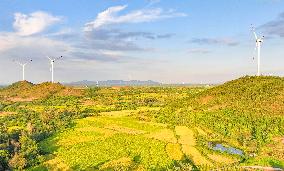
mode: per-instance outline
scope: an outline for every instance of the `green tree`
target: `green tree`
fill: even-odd
[[[28,160],[30,165],[34,165],[39,154],[39,149],[37,143],[31,137],[24,133],[25,134],[22,134],[19,140],[21,146],[20,151],[19,151],[21,155]]]

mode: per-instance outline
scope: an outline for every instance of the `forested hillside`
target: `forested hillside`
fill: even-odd
[[[195,108],[205,108],[213,110],[231,108],[240,112],[248,112],[261,115],[275,115],[284,114],[284,79],[280,77],[250,77],[248,76],[231,81],[203,92],[198,95],[195,99],[196,104]]]

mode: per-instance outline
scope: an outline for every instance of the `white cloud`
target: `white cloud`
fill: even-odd
[[[23,36],[27,36],[42,32],[43,31],[49,26],[55,23],[60,21],[62,19],[59,17],[57,17],[42,11],[38,11],[27,15],[25,14],[19,13],[15,13],[14,16],[15,22],[14,20],[13,26],[16,31],[18,35]]]
[[[3,51],[10,49],[14,46],[14,43],[12,34],[6,33],[1,33],[0,36],[0,52]]]
[[[125,61],[125,59],[129,59],[123,49],[132,48],[139,48],[134,45],[128,45],[120,44],[113,47],[109,47],[108,43],[104,44],[99,47],[94,44],[94,48],[82,39],[78,39],[77,41],[83,40],[85,46],[80,47],[80,46],[72,41],[71,42],[67,42],[63,40],[54,39],[49,37],[43,36],[20,36],[13,32],[0,32],[0,59],[7,60],[17,59],[28,58],[36,59],[40,61],[45,60],[45,55],[54,56],[58,56],[63,55],[67,61],[72,60],[91,61],[118,62]]]
[[[0,32],[0,57],[6,58],[13,57],[17,57],[30,56],[34,58],[41,58],[45,56],[46,55],[57,55],[64,52],[72,50],[72,47],[66,43],[61,41],[54,40],[44,37],[35,36],[23,37],[18,35],[14,33],[6,33]]]
[[[118,15],[118,13],[124,10],[127,6],[128,5],[124,5],[122,6],[118,6],[110,7],[104,11],[98,14],[95,20],[91,22],[85,24],[84,31],[90,31],[101,27],[107,25],[123,23],[134,23],[147,22],[154,21],[159,19],[176,17],[185,16],[187,15],[183,13],[178,13],[173,10],[165,11],[164,10],[160,8],[150,9],[146,9],[136,10],[123,15]]]

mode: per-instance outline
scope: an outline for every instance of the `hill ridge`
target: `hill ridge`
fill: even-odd
[[[73,95],[77,96],[82,94],[82,90],[69,87],[63,85],[59,83],[44,82],[39,84],[34,84],[30,82],[26,81],[18,81],[0,90],[0,97],[13,101],[30,101],[47,97],[51,95],[62,96],[67,95],[65,96]]]
[[[253,76],[245,76],[235,80],[229,81],[223,84],[206,90],[198,94],[194,98],[194,102],[198,104],[199,107],[206,107],[212,110],[216,110],[224,108],[229,108],[241,111],[251,111],[253,108],[253,112],[258,112],[260,113],[265,112],[277,114],[284,114],[284,78],[280,77],[272,76],[259,76],[261,77]]]

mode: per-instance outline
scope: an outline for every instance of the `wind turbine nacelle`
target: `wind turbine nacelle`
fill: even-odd
[[[256,42],[259,43],[263,43],[263,39],[257,39]]]

